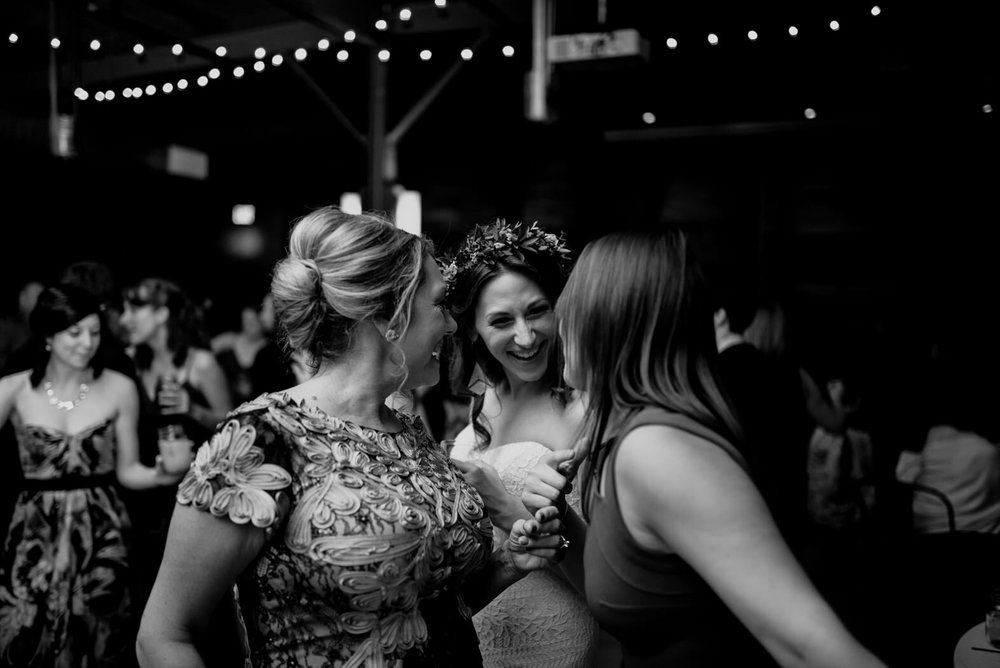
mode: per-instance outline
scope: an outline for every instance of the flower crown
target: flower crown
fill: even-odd
[[[482,264],[495,265],[507,260],[514,259],[525,262],[525,251],[552,256],[563,276],[568,275],[571,263],[569,250],[566,246],[561,231],[558,235],[546,232],[538,226],[537,221],[526,227],[519,222],[508,224],[504,219],[499,219],[490,225],[477,225],[465,239],[454,255],[439,262],[443,276],[450,289],[457,276],[469,268]]]

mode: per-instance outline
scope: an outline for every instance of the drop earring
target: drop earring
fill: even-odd
[[[390,328],[386,330],[385,335],[386,341],[393,342],[397,340],[399,336],[395,330]]]

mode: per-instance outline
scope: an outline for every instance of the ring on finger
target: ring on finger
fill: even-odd
[[[563,535],[559,535],[560,541],[558,548],[560,551],[568,548],[572,542]]]

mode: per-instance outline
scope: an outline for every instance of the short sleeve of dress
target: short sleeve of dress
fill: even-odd
[[[283,433],[264,418],[266,411],[241,412],[237,410],[218,426],[213,435],[198,450],[194,462],[178,488],[177,499],[178,503],[209,511],[215,516],[226,517],[238,524],[252,523],[256,528],[271,529],[281,520],[276,495],[291,484],[292,479],[287,466]]]

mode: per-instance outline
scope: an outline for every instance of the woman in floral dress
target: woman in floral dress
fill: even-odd
[[[138,644],[140,663],[145,666],[201,666],[204,647],[218,639],[205,637],[209,613],[236,582],[250,659],[254,666],[481,666],[471,615],[502,589],[556,555],[561,539],[553,513],[517,522],[510,540],[494,549],[482,499],[450,463],[447,453],[431,440],[417,419],[386,406],[390,394],[437,382],[440,346],[456,327],[444,303],[445,285],[426,242],[373,215],[348,215],[325,207],[300,220],[292,232],[288,257],[276,266],[271,289],[288,348],[310,360],[317,373],[290,390],[261,397],[234,410],[200,452],[180,488],[163,563],[141,623]]]

